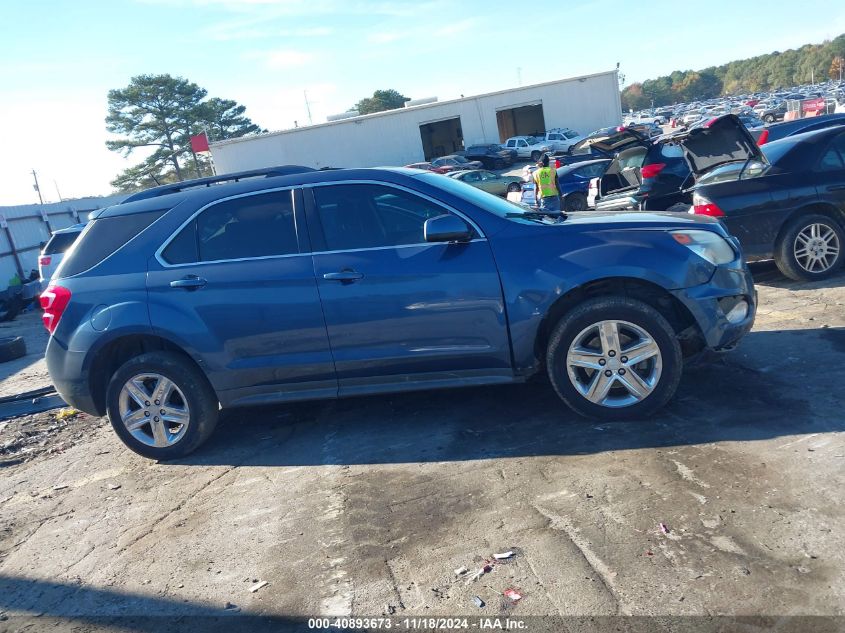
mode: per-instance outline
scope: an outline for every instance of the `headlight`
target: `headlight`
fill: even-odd
[[[671,232],[672,237],[680,244],[688,248],[704,259],[715,265],[725,264],[733,261],[737,256],[734,250],[728,242],[715,232],[699,230],[680,230]]]

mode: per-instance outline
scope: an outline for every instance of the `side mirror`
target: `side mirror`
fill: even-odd
[[[427,220],[424,224],[424,237],[426,242],[466,242],[470,240],[472,236],[472,229],[461,219],[453,215],[441,215]]]

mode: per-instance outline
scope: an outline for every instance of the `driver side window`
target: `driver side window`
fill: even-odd
[[[362,184],[345,184],[315,187],[313,191],[319,220],[322,227],[326,249],[330,251],[421,244],[425,243],[423,228],[426,220],[437,216],[450,214],[445,208],[429,200],[403,190],[380,185]]]

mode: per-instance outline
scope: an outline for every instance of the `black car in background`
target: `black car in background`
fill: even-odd
[[[488,144],[486,145],[476,145],[468,147],[462,154],[466,159],[473,161],[480,161],[486,169],[503,169],[513,164],[516,152],[503,149],[500,145]]]
[[[794,280],[817,280],[829,276],[842,266],[845,237],[845,126],[837,126],[800,134],[763,145],[761,154],[757,157],[725,165],[703,176],[694,187],[692,213],[718,217],[733,235],[739,239],[745,254],[749,259],[773,259],[783,274]]]
[[[638,139],[621,130],[618,134],[619,140],[615,143],[619,151],[598,183],[596,208],[603,211],[636,209],[647,210],[686,210],[691,202],[690,188],[699,177],[722,164],[758,157],[761,153],[754,139],[736,115],[729,114],[711,119],[705,123],[654,139]]]
[[[633,142],[647,141],[650,137],[630,127],[614,126],[596,130],[568,148],[568,150],[552,152],[550,156],[558,160],[561,166],[591,160],[613,158],[618,152],[627,147]]]
[[[764,128],[751,130],[752,134],[760,145],[779,140],[786,137],[814,130],[840,125],[845,125],[845,114],[829,114],[789,121],[768,126]]]

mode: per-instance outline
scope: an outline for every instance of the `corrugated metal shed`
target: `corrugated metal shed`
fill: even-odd
[[[10,206],[0,206],[0,289],[7,288],[10,279],[19,273],[18,262],[25,278],[31,270],[37,269],[40,245],[48,239],[53,231],[87,221],[87,216],[91,211],[118,203],[127,196],[120,195],[116,196],[85,198],[56,203]]]
[[[212,143],[210,147],[218,174],[284,164],[300,164],[313,167],[360,167],[407,164],[425,160],[420,126],[458,117],[464,145],[501,142],[497,113],[505,109],[541,104],[546,128],[569,127],[585,134],[599,128],[620,124],[622,119],[617,72],[611,71],[458,99],[416,106],[266,134]]]

